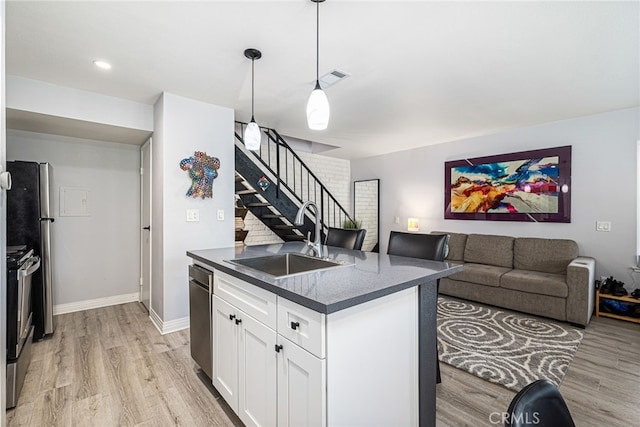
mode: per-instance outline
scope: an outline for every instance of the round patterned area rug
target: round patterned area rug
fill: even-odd
[[[559,386],[572,360],[583,337],[583,332],[566,324],[534,318],[521,313],[517,313],[490,308],[478,304],[438,297],[438,352],[440,361],[507,388],[518,391],[528,384],[538,379],[546,378]]]

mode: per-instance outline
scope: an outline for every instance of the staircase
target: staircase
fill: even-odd
[[[284,241],[304,240],[309,232],[313,239],[314,220],[308,209],[302,226],[294,226],[294,220],[300,206],[307,200],[313,200],[318,207],[322,225],[322,241],[329,227],[342,228],[345,220],[353,221],[349,214],[279,134],[274,129],[260,128],[266,136],[259,151],[246,150],[242,137],[246,123],[236,122],[235,133],[235,160],[236,174],[235,193],[240,198],[239,206],[244,206],[250,211]]]

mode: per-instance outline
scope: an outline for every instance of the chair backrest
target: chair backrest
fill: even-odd
[[[443,261],[447,255],[449,235],[445,234],[419,234],[391,231],[389,239],[388,249],[387,254],[424,259],[428,260]]]
[[[556,386],[550,380],[542,379],[534,382],[526,386],[518,392],[511,402],[505,420],[505,427],[521,427],[534,425],[538,427],[553,427],[557,426],[570,427],[575,426],[567,406]]]
[[[366,229],[347,229],[333,228],[329,227],[325,241],[325,245],[330,246],[340,247],[348,249],[361,250],[366,233]]]

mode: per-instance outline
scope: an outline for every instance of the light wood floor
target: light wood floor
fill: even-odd
[[[210,385],[190,358],[188,330],[161,336],[151,323],[145,310],[137,302],[58,316],[56,333],[52,337],[33,345],[33,357],[18,406],[7,412],[8,426],[114,426],[133,425],[156,426],[231,426],[242,424]],[[560,389],[571,411],[577,426],[640,426],[640,325],[607,318],[594,318],[585,332],[585,337]],[[498,426],[501,412],[505,411],[515,393],[441,363],[443,382],[437,386],[437,426]]]
[[[226,426],[241,425],[239,419],[232,414],[226,404],[206,381],[190,358],[189,331],[185,330],[162,336],[152,324],[145,309],[138,302],[56,316],[56,330],[53,336],[33,345],[33,357],[17,407],[7,412],[8,426],[45,426]]]

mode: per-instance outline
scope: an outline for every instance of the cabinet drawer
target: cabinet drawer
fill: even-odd
[[[320,358],[325,358],[326,339],[325,328],[325,315],[312,310],[290,301],[284,298],[278,297],[278,324],[277,329],[278,333]]]
[[[214,276],[214,294],[263,323],[272,329],[276,330],[277,318],[276,295],[270,292],[227,274],[216,269]]]

